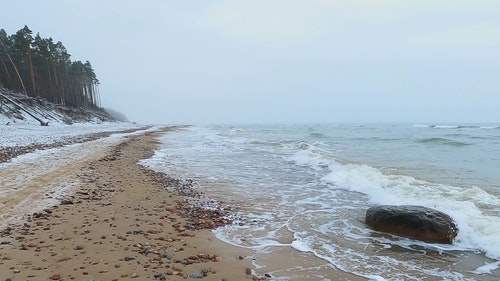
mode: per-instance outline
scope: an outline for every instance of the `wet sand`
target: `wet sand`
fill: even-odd
[[[92,149],[80,158],[70,152],[58,156],[48,155],[34,163],[1,169],[2,189],[20,188],[22,196],[16,197],[5,192],[2,196],[1,221],[9,220],[9,216],[16,217],[17,222],[11,221],[9,226],[4,225],[0,234],[0,280],[181,280],[185,279],[226,280],[314,280],[314,276],[307,277],[275,278],[252,267],[252,251],[218,241],[209,230],[213,225],[228,223],[221,215],[214,217],[209,211],[194,214],[186,202],[196,202],[196,196],[182,183],[151,171],[137,164],[138,160],[151,157],[157,144],[156,137],[160,132],[125,137],[121,142],[94,147],[90,144],[77,149]],[[35,212],[28,212],[31,202],[37,202],[33,196],[55,199],[58,186],[71,191],[58,205]],[[270,256],[269,267],[287,267],[287,259],[292,259],[299,265],[302,255],[289,251],[274,259]],[[363,280],[357,277],[323,265],[317,268],[322,271],[326,270],[333,280]],[[179,195],[176,191],[182,190],[187,197]],[[63,155],[68,161],[60,162]]]

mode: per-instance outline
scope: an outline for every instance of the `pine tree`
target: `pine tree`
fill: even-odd
[[[99,82],[90,62],[71,61],[71,56],[60,40],[56,44],[52,38],[44,39],[38,32],[34,38],[33,33],[26,25],[14,34],[9,37],[3,28],[0,32],[0,84],[14,91],[21,92],[33,97],[42,97],[53,103],[76,107],[100,107],[100,101],[98,88]]]

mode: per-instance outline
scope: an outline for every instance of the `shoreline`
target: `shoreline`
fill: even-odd
[[[211,280],[230,280],[246,278],[245,269],[252,266],[249,259],[240,260],[226,254],[204,252],[206,244],[219,244],[209,230],[191,231],[181,229],[186,220],[165,209],[173,207],[183,198],[158,186],[158,182],[165,180],[146,168],[139,165],[137,161],[152,155],[157,144],[154,132],[124,138],[119,144],[103,153],[97,160],[91,158],[82,171],[73,170],[65,172],[75,173],[72,178],[79,183],[67,197],[58,205],[40,212],[26,215],[20,224],[8,226],[0,232],[0,271],[3,277],[12,280],[123,280],[131,278],[142,280],[182,279],[188,277],[208,274],[202,279]],[[245,256],[243,249],[238,249],[239,255]]]
[[[69,195],[57,205],[43,211],[25,215],[19,224],[10,226],[0,231],[0,270],[2,277],[12,280],[124,280],[132,278],[139,280],[181,280],[185,279],[224,280],[297,280],[292,277],[274,278],[253,267],[253,251],[229,244],[217,239],[211,231],[215,224],[222,225],[230,222],[224,221],[223,216],[206,218],[208,213],[193,214],[193,208],[199,211],[201,207],[189,202],[188,198],[168,189],[179,188],[179,181],[154,172],[139,164],[139,160],[151,157],[158,145],[157,137],[166,131],[161,130],[125,137],[117,145],[87,159],[75,169],[64,169],[60,172],[68,174],[66,179],[76,184]],[[290,248],[286,253],[277,255],[278,261],[269,260],[270,267],[286,267],[287,256],[304,258],[303,254]],[[329,267],[333,280],[365,280],[359,277]],[[184,192],[190,192],[188,187]]]

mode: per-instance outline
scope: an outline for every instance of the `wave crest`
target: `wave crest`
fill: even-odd
[[[434,145],[445,145],[449,146],[460,147],[472,145],[471,143],[463,142],[445,138],[433,137],[431,138],[427,138],[421,139],[416,142],[420,143]]]

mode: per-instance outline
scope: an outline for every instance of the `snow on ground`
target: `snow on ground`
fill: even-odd
[[[25,215],[54,205],[66,195],[71,193],[80,182],[78,175],[88,164],[103,157],[126,137],[160,129],[165,126],[148,127],[144,125],[126,122],[103,122],[110,119],[98,112],[78,111],[63,114],[49,106],[45,107],[32,100],[32,107],[20,102],[12,102],[16,97],[5,98],[6,93],[0,92],[5,99],[0,99],[0,152],[10,157],[4,157],[0,164],[0,229],[17,222]],[[48,122],[48,126],[41,126],[39,121],[31,115],[35,115],[44,122]],[[77,123],[83,120],[88,122]]]
[[[134,132],[116,133],[109,136],[90,141],[61,146],[44,150],[40,150],[20,155],[8,162],[0,163],[0,230],[10,224],[19,222],[24,215],[39,211],[54,205],[66,195],[71,194],[80,181],[76,175],[83,170],[90,161],[94,161],[104,156],[107,151],[117,145],[124,137],[141,134],[159,129],[164,126],[157,126],[144,130],[139,130]],[[77,137],[87,134],[140,128],[144,126],[128,123],[112,122],[114,123],[60,125],[45,127],[27,124],[17,125],[0,126],[0,146],[28,145],[59,141],[63,138],[70,137]]]
[[[6,124],[11,122],[11,119],[10,119],[4,115],[2,114],[0,114],[0,123],[1,125]]]
[[[76,123],[69,125],[58,123],[53,123],[48,126],[41,126],[35,123],[29,123],[21,124],[17,123],[6,125],[9,119],[0,114],[0,142],[0,148],[35,145],[40,144],[48,144],[56,142],[61,142],[95,133],[118,131],[141,128],[145,126],[126,122],[83,123]]]

